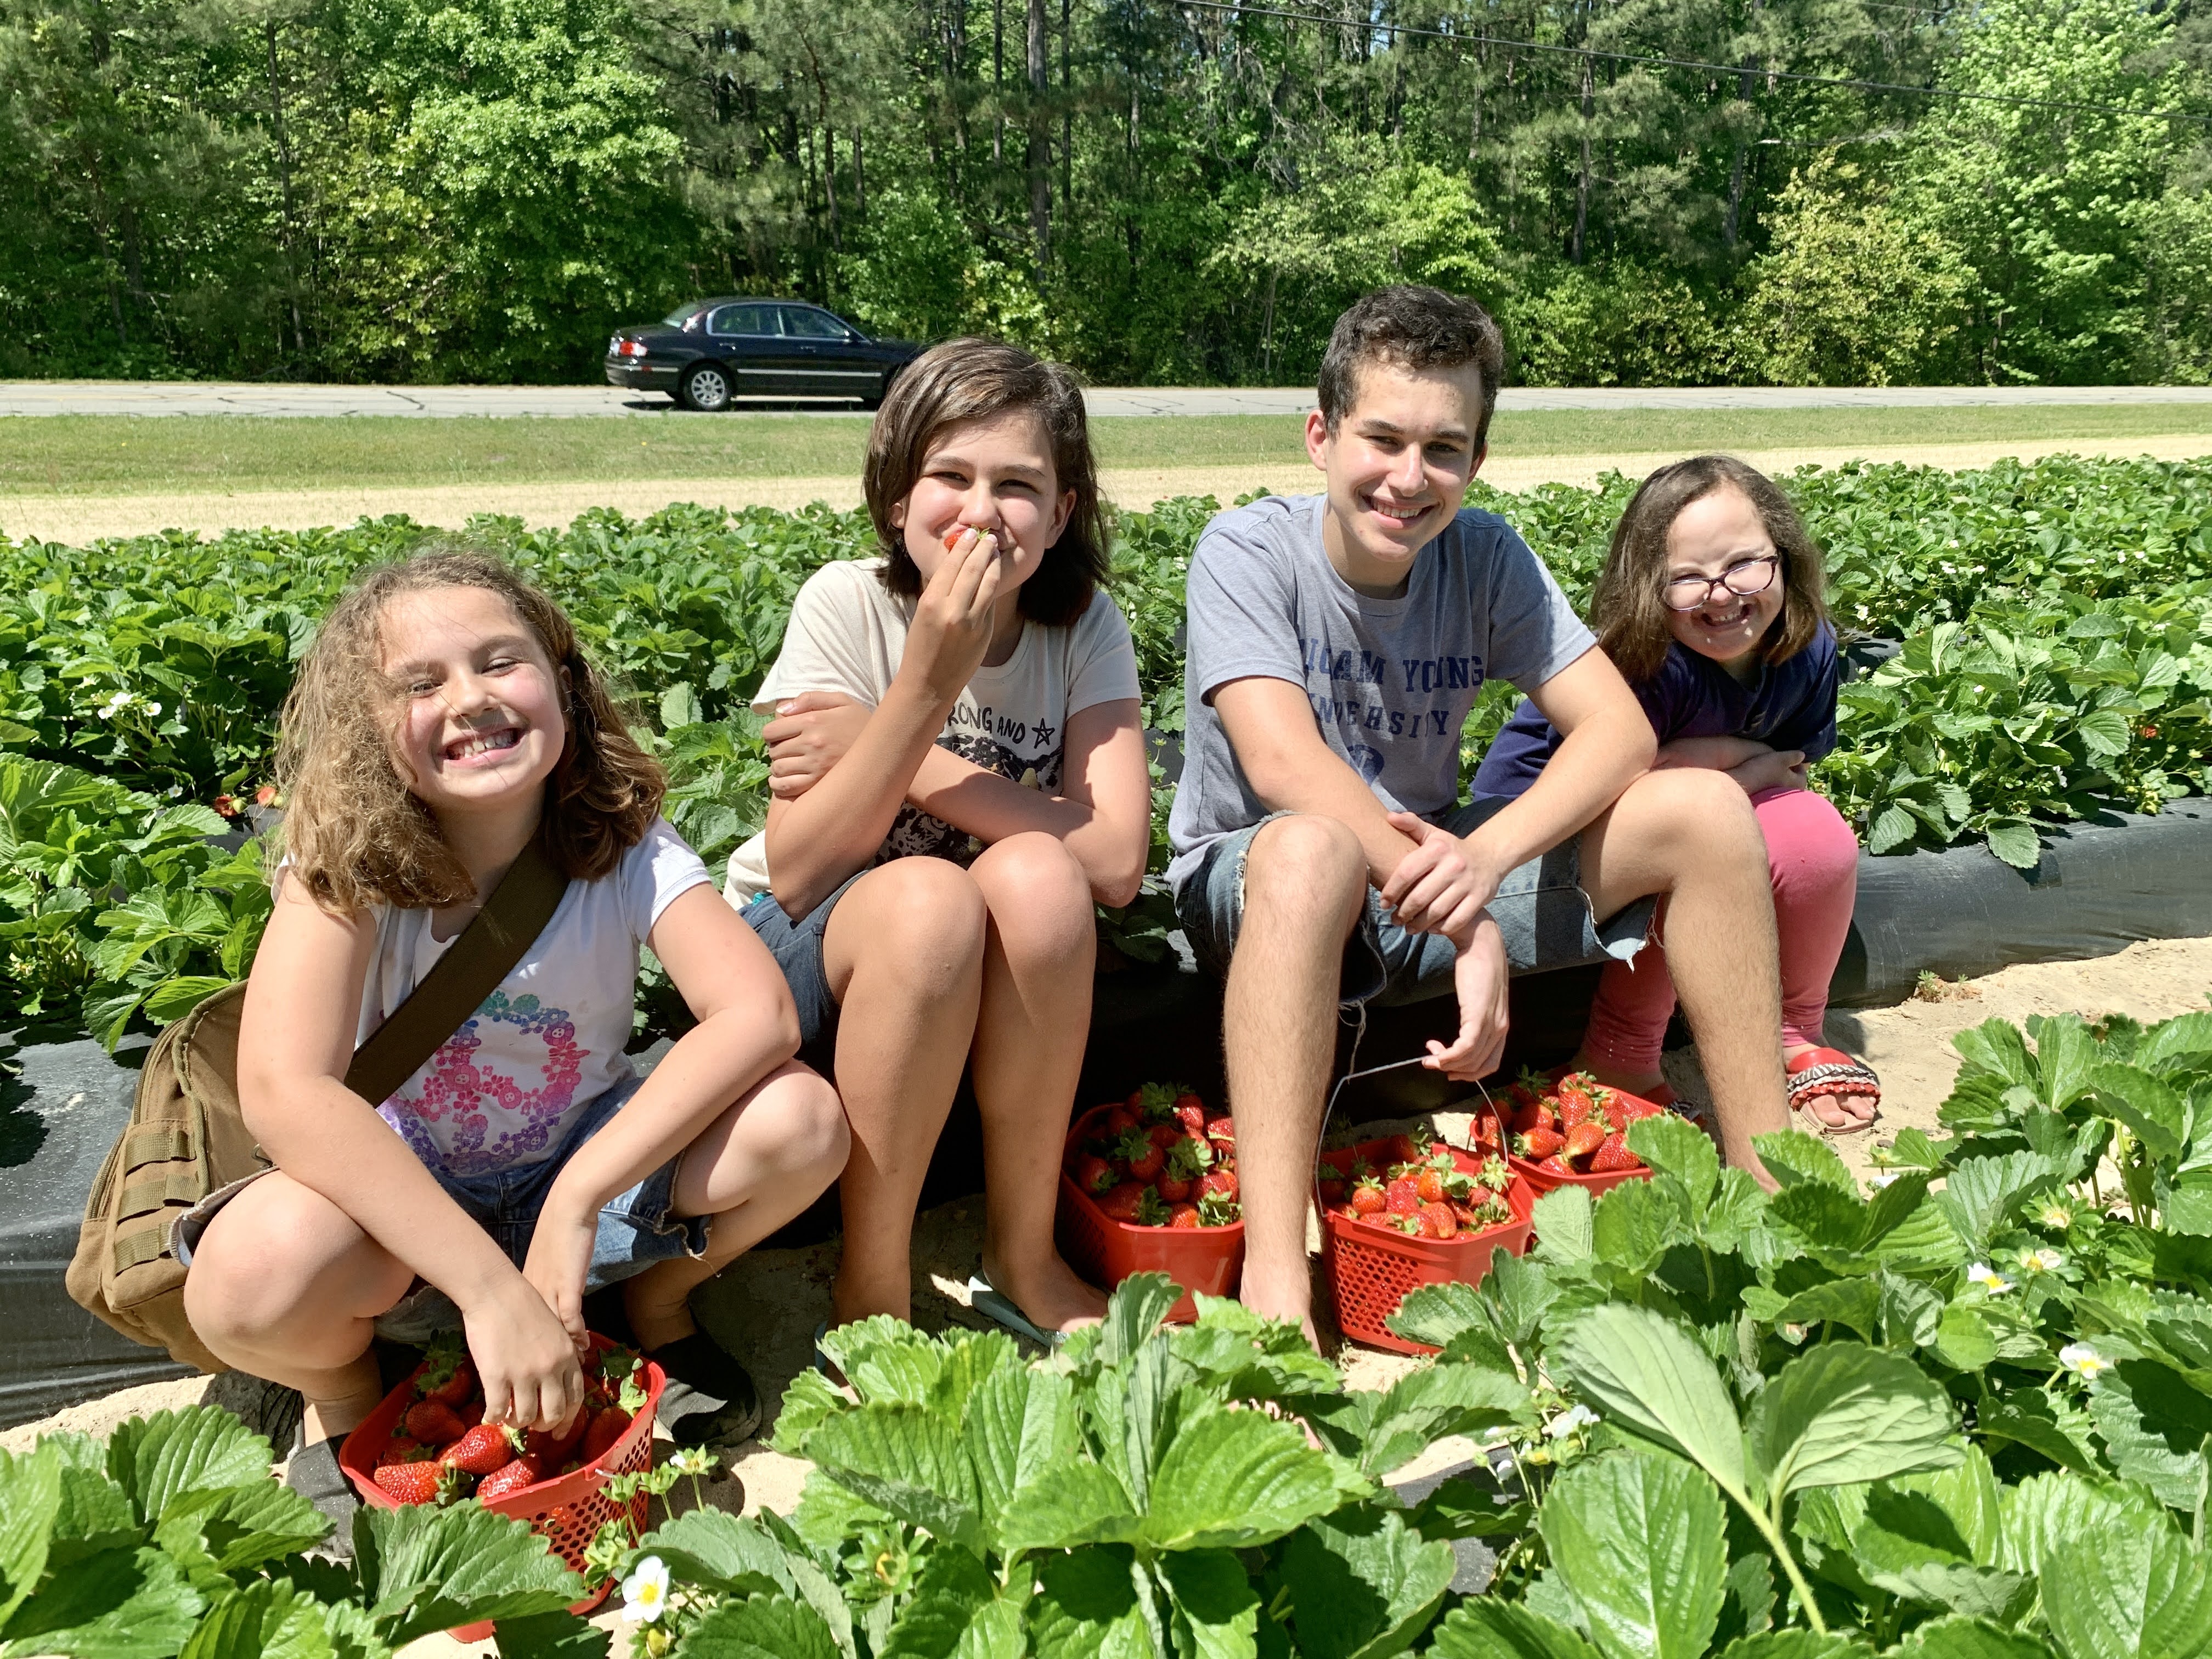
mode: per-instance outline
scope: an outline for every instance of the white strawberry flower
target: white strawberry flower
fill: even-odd
[[[1991,1296],[2005,1294],[2013,1288],[2012,1284],[1984,1262],[1975,1262],[1966,1269],[1966,1278],[1968,1283],[1980,1285]]]
[[[1876,1189],[1886,1188],[1901,1177],[1904,1171],[1898,1170],[1882,1170],[1875,1172],[1869,1177],[1869,1185]]]
[[[658,1620],[665,1610],[672,1576],[669,1567],[659,1556],[648,1556],[640,1560],[634,1573],[622,1582],[623,1604],[620,1613],[624,1623],[652,1623]]]
[[[2058,1357],[2062,1368],[2087,1382],[2094,1382],[2106,1370],[2110,1369],[2112,1362],[2100,1354],[2087,1343],[2075,1342],[2061,1349]]]
[[[1547,1437],[1556,1440],[1562,1439],[1580,1430],[1596,1425],[1600,1420],[1598,1415],[1583,1404],[1577,1403],[1552,1419],[1546,1425],[1545,1431]]]
[[[680,1474],[694,1476],[711,1475],[716,1467],[714,1455],[704,1446],[683,1448],[672,1454],[668,1460],[668,1464]]]
[[[2038,1212],[2036,1218],[2039,1224],[2062,1231],[2070,1226],[2074,1218],[2072,1210],[2062,1201],[2053,1199],[2045,1202]]]
[[[2039,1273],[2054,1273],[2063,1267],[2064,1261],[2063,1253],[2046,1246],[2022,1250],[2020,1259],[2022,1267],[2027,1271]]]

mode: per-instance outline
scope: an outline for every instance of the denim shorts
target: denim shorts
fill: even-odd
[[[767,946],[784,975],[795,1005],[802,1038],[797,1059],[825,1077],[834,1077],[839,1009],[828,981],[823,959],[823,939],[828,921],[842,896],[869,871],[865,869],[848,878],[802,918],[793,921],[769,892],[757,893],[739,915]]]
[[[1507,872],[1486,909],[1500,927],[1510,972],[1516,975],[1633,957],[1649,938],[1656,899],[1642,899],[1601,921],[1579,883],[1579,836]],[[1346,942],[1340,981],[1341,1007],[1410,1004],[1452,991],[1455,947],[1437,934],[1409,933],[1392,920],[1370,885],[1362,917]],[[1252,841],[1265,823],[1289,814],[1277,813],[1215,841],[1176,896],[1178,916],[1200,965],[1224,976],[1243,919],[1245,869]],[[1491,797],[1461,805],[1437,820],[1444,830],[1463,838],[1510,802]]]
[[[570,1157],[612,1118],[644,1081],[633,1076],[608,1089],[578,1113],[550,1156],[538,1163],[466,1176],[432,1169],[441,1189],[490,1235],[518,1267],[524,1266],[537,1219],[556,1177]],[[587,1293],[627,1279],[663,1260],[704,1255],[709,1236],[708,1218],[672,1215],[680,1153],[602,1206],[586,1287]],[[378,1334],[399,1341],[418,1341],[460,1324],[459,1312],[441,1291],[419,1282],[402,1301],[377,1321]],[[172,1245],[179,1261],[189,1269],[192,1250],[216,1212],[256,1176],[223,1187],[183,1213],[172,1226]]]

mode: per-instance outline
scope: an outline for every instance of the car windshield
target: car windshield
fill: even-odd
[[[707,301],[696,301],[679,307],[664,319],[664,325],[678,327],[696,326],[696,319],[709,307]]]

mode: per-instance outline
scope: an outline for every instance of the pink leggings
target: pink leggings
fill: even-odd
[[[1846,938],[1854,905],[1858,848],[1856,835],[1829,801],[1809,788],[1763,791],[1753,800],[1768,849],[1779,949],[1784,1047],[1821,1044],[1829,983]],[[1583,1048],[1591,1060],[1636,1076],[1657,1073],[1666,1028],[1677,999],[1656,940],[1631,961],[1607,963],[1588,1023]]]

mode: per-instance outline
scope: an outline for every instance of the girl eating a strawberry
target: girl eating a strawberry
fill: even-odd
[[[1839,675],[1837,637],[1825,613],[1822,556],[1784,493],[1765,476],[1733,457],[1708,454],[1657,469],[1642,483],[1617,526],[1592,599],[1592,627],[1641,702],[1659,741],[1656,765],[1722,770],[1749,795],[1767,847],[1780,953],[1783,1049],[1791,1111],[1802,1127],[1832,1137],[1870,1128],[1881,1094],[1876,1075],[1859,1060],[1822,1042],[1828,987],[1846,939],[1855,900],[1858,841],[1835,807],[1808,785],[1807,768],[1834,748]],[[1576,1066],[1632,1094],[1674,1103],[1659,1067],[1662,1041],[1676,998],[1660,950],[1606,966]],[[1531,783],[1562,740],[1540,712],[1525,701],[1488,751],[1474,782],[1477,794],[1517,796]]]
[[[274,908],[244,997],[237,1079],[246,1123],[276,1167],[210,1195],[178,1228],[187,1315],[209,1348],[241,1370],[300,1389],[307,1415],[288,1480],[334,1516],[352,1509],[335,1443],[374,1409],[381,1391],[370,1340],[459,1325],[489,1425],[572,1431],[585,1401],[583,1297],[618,1280],[640,1344],[693,1396],[678,1435],[743,1438],[759,1420],[751,1380],[691,1319],[688,1293],[823,1191],[845,1163],[848,1133],[833,1090],[793,1058],[800,1033],[792,1000],[769,955],[720,901],[696,856],[659,815],[664,774],[626,733],[619,711],[558,606],[495,558],[447,548],[369,572],[335,606],[304,659],[283,717],[277,771],[288,806]],[[453,1036],[386,1099],[364,1100],[344,1083],[355,1049],[401,1006],[517,862],[547,872],[550,917],[480,1006],[428,1010]],[[627,1060],[640,949],[650,945],[699,1020],[646,1077]]]
[[[969,338],[935,347],[902,373],[874,422],[863,481],[879,556],[824,567],[798,593],[780,657],[755,696],[770,750],[772,799],[764,830],[732,856],[726,895],[771,949],[792,987],[805,1040],[800,1057],[835,1076],[855,1139],[841,1187],[844,1249],[833,1293],[835,1322],[910,1312],[909,1237],[927,1164],[964,1071],[971,1079],[983,1130],[986,1234],[974,1305],[1041,1341],[1103,1312],[1103,1297],[1072,1272],[1054,1248],[1056,1169],[1086,1041],[1096,951],[1093,901],[1125,905],[1139,890],[1149,842],[1150,803],[1134,655],[1126,621],[1101,586],[1108,571],[1106,534],[1081,393],[1066,372],[1005,343]]]

